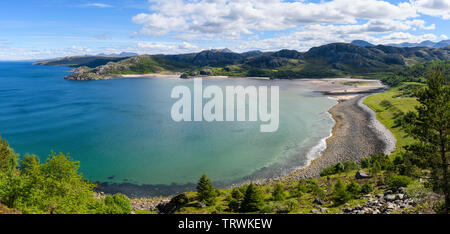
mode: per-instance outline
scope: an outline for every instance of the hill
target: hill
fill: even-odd
[[[263,52],[257,51],[242,53],[236,53],[228,49],[220,50],[207,50],[196,53],[173,55],[144,55],[127,58],[97,57],[72,57],[35,63],[41,65],[68,65],[79,68],[74,70],[74,74],[66,78],[74,80],[92,80],[112,78],[117,75],[127,74],[164,73],[184,72],[183,77],[207,75],[232,76],[268,77],[277,78],[303,78],[348,76],[375,77],[379,74],[394,73],[415,64],[435,60],[450,60],[450,47],[440,48],[414,47],[397,47],[380,45],[376,46],[363,46],[345,43],[334,43],[312,48],[306,52],[300,52],[293,50],[282,50],[274,52]]]
[[[55,59],[39,61],[38,61],[32,64],[36,65],[57,66],[61,66],[76,67],[85,66],[93,68],[99,66],[104,65],[110,62],[117,62],[127,58],[127,57],[104,56],[71,56],[69,57],[59,58]]]

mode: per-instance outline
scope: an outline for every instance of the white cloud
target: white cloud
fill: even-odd
[[[416,0],[412,2],[414,6],[420,13],[433,16],[441,17],[444,19],[450,19],[450,1],[448,0]]]
[[[114,6],[108,4],[102,3],[88,3],[83,5],[85,7],[91,7],[106,8],[110,8]]]
[[[256,50],[271,51],[283,49],[291,49],[301,51],[306,51],[313,47],[320,46],[326,44],[338,42],[344,42],[348,43],[356,39],[364,40],[377,45],[380,44],[385,44],[407,42],[417,43],[427,40],[435,40],[438,38],[433,34],[413,35],[409,33],[399,32],[393,32],[377,37],[372,36],[368,33],[358,34],[351,34],[344,32],[339,33],[338,31],[324,28],[308,27],[307,29],[297,32],[295,32],[277,37],[261,40],[247,41],[241,43],[237,46],[230,49],[241,52],[252,50]]]
[[[161,0],[150,0],[152,13],[142,13],[133,17],[133,22],[142,25],[140,33],[152,36],[159,36],[172,33],[179,37],[188,38],[213,38],[238,39],[242,35],[249,35],[259,31],[272,31],[285,30],[307,24],[356,24],[358,19],[375,20],[403,20],[417,16],[416,11],[410,3],[392,4],[384,1],[374,0],[335,0],[319,3],[293,2],[287,2],[280,0],[207,0],[191,1],[175,0],[171,1]]]

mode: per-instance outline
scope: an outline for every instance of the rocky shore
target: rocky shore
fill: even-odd
[[[389,131],[380,123],[376,119],[376,115],[368,111],[366,106],[361,103],[368,95],[361,95],[348,100],[342,101],[338,104],[329,110],[336,122],[333,131],[333,135],[327,139],[327,147],[322,156],[312,161],[308,167],[295,171],[281,180],[296,180],[302,178],[311,178],[319,176],[323,168],[333,165],[339,162],[350,161],[358,162],[364,157],[377,153],[388,153],[394,149],[395,145],[395,139]]]

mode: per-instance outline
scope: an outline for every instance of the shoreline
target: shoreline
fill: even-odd
[[[307,84],[316,84],[312,91],[319,92],[328,97],[339,101],[327,111],[335,123],[329,136],[320,140],[317,144],[312,147],[305,156],[308,156],[306,166],[298,169],[293,168],[293,170],[282,175],[258,179],[246,179],[229,183],[214,183],[221,188],[229,188],[248,183],[267,183],[304,178],[309,178],[319,176],[323,168],[348,160],[359,162],[360,158],[376,153],[385,153],[394,149],[395,145],[395,139],[390,131],[385,128],[376,118],[376,113],[362,103],[369,93],[379,92],[380,89],[385,88],[379,81],[374,81],[372,86],[363,87],[343,85],[342,83],[349,80],[354,81],[358,81],[358,79],[341,78],[329,78],[318,80],[314,79],[308,80],[299,80],[293,82],[307,82]],[[166,197],[195,189],[195,184],[191,183],[182,185],[175,184],[169,185],[138,185],[126,183],[100,183],[99,191],[107,193],[112,193],[121,192],[136,198],[145,198],[162,196]],[[353,130],[349,132],[349,126],[353,126]],[[359,145],[357,139],[363,139]],[[362,80],[361,81],[366,82],[369,80]],[[344,94],[341,90],[345,90]]]
[[[377,153],[391,154],[395,150],[396,140],[392,133],[380,122],[377,120],[375,112],[363,103],[364,99],[370,95],[361,95],[348,100],[340,100],[338,104],[331,108],[329,111],[335,121],[331,136],[326,139],[327,146],[320,156],[311,161],[309,165],[293,172],[288,175],[272,180],[275,181],[280,181],[304,179],[313,178],[319,176],[322,170],[327,167],[334,165],[339,162],[349,161],[347,160],[358,162],[364,157]],[[363,134],[367,134],[375,136],[375,138],[370,138],[366,137],[366,143],[370,142],[373,144],[364,144],[358,145],[351,140],[358,137],[348,135],[349,123],[355,121],[348,121],[351,115],[344,114],[349,108],[353,108],[354,111],[359,109],[361,115],[366,121],[366,130]],[[355,146],[361,151],[343,150],[335,150],[338,145],[351,146]]]

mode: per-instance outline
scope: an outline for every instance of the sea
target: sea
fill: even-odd
[[[287,80],[266,80],[238,78],[222,79],[203,79],[203,86],[217,86],[223,89],[227,86],[279,86],[279,127],[276,132],[261,133],[260,128],[261,122],[241,121],[225,122],[175,122],[171,116],[171,108],[177,100],[170,97],[172,89],[180,85],[192,88],[194,83],[192,79],[164,78],[127,78],[93,81],[68,81],[63,78],[69,74],[70,67],[36,66],[29,62],[0,62],[0,134],[21,157],[27,154],[36,154],[43,163],[52,152],[69,154],[71,158],[80,162],[80,173],[92,182],[129,183],[139,185],[165,185],[195,183],[204,172],[213,182],[234,183],[250,179],[261,179],[280,176],[305,166],[325,149],[325,139],[330,136],[334,122],[328,110],[338,102],[314,91],[312,83]]]

